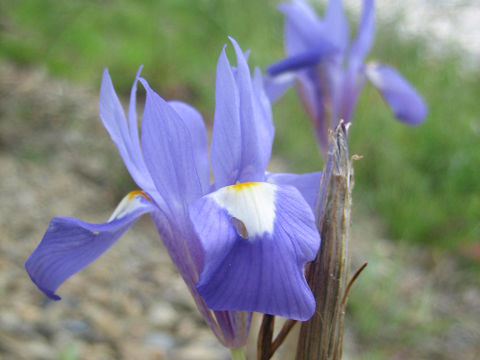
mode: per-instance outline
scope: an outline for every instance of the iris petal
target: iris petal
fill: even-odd
[[[349,31],[348,22],[346,18],[341,0],[330,0],[326,11],[325,18],[325,28],[328,32],[329,38],[342,54],[345,51],[348,45],[349,35]]]
[[[325,99],[328,94],[324,94],[319,74],[315,69],[308,69],[308,70],[300,72],[297,77],[297,83],[296,90],[305,110],[313,125],[317,139],[321,149],[326,152],[328,145],[328,130],[332,124],[326,122],[330,119],[325,112],[325,107],[323,106]]]
[[[282,73],[287,72],[298,70],[305,68],[312,67],[321,61],[324,56],[330,53],[335,49],[333,45],[325,41],[321,46],[317,46],[299,54],[292,56],[286,59],[280,61],[268,67],[267,71],[272,75],[277,75]]]
[[[130,174],[139,187],[149,192],[153,192],[155,188],[149,172],[144,162],[139,142],[135,107],[136,87],[137,79],[133,84],[131,93],[128,125],[123,109],[114,89],[110,76],[106,68],[103,74],[100,92],[99,110],[100,116],[105,127],[116,145],[121,156]]]
[[[323,29],[323,25],[317,17],[314,11],[307,3],[302,0],[298,0],[290,4],[280,4],[279,9],[286,15],[285,36],[285,44],[288,56],[294,55],[307,50],[313,46],[315,46],[320,39],[318,35],[322,33]]]
[[[41,242],[25,263],[25,267],[33,282],[50,298],[56,300],[61,299],[54,291],[69,277],[84,268],[96,259],[104,252],[143,214],[154,211],[156,207],[150,202],[142,192],[131,192],[119,205],[114,213],[114,218],[104,224],[91,224],[75,218],[63,217],[53,218]]]
[[[263,78],[264,84],[264,88],[267,95],[269,99],[272,103],[276,102],[281,96],[283,96],[286,91],[295,84],[296,73],[292,72],[288,72],[277,76],[273,76],[265,75],[264,80]]]
[[[273,142],[275,130],[273,122],[271,103],[264,85],[264,77],[258,67],[254,70],[253,84],[254,98],[255,112],[259,115],[257,119],[259,122],[258,127],[260,131],[260,135],[264,147],[268,153],[270,158]]]
[[[237,67],[236,78],[239,96],[241,137],[241,167],[237,182],[254,181],[263,181],[266,168],[271,155],[271,141],[265,142],[270,131],[266,126],[268,121],[263,111],[259,111],[257,95],[253,90],[252,79],[247,61],[242,50],[236,41],[230,37],[233,46],[236,54],[237,62]]]
[[[348,66],[352,67],[356,72],[360,69],[365,57],[370,50],[373,42],[375,30],[375,18],[374,0],[363,0],[363,7],[362,16],[358,28],[357,35],[351,47],[349,57],[350,62]]]
[[[205,252],[205,264],[197,288],[207,305],[214,310],[232,310],[255,311],[301,320],[309,319],[315,310],[315,302],[304,276],[304,264],[314,259],[319,247],[320,239],[315,227],[313,213],[301,195],[294,187],[262,183],[252,184],[240,184],[221,189],[214,193],[200,199],[190,206],[190,216]],[[248,234],[248,239],[242,236],[232,222],[232,217],[243,222]]]
[[[290,185],[295,187],[302,195],[305,200],[310,206],[313,211],[316,202],[319,191],[320,183],[322,172],[317,172],[304,174],[282,173],[268,173],[266,180],[270,183],[281,185]]]
[[[192,137],[185,120],[180,117],[173,107],[152,90],[145,79],[139,78],[147,93],[142,125],[142,146],[144,158],[157,190],[164,198],[169,207],[169,212],[175,216],[186,211],[186,204],[202,195],[202,185],[196,164]]]
[[[140,145],[139,134],[137,119],[136,99],[137,85],[138,79],[142,70],[143,66],[140,66],[137,72],[134,83],[133,83],[130,95],[129,109],[128,118],[129,124],[130,138],[135,149],[140,149]],[[143,161],[141,161],[142,166],[145,170],[146,168]],[[143,160],[140,156],[135,160]],[[141,153],[138,150],[137,153]]]
[[[199,178],[202,185],[202,193],[206,193],[209,189],[210,181],[210,171],[208,158],[207,135],[205,124],[201,115],[195,108],[185,103],[178,101],[169,101],[168,104],[174,108],[174,109],[184,121],[185,124],[188,128],[192,139],[193,155],[194,153],[195,162]]]
[[[258,69],[253,80],[244,54],[234,39],[230,38],[237,56],[237,68],[231,67],[225,53],[225,48],[221,53],[217,67],[216,98],[215,116],[212,139],[211,153],[212,167],[214,175],[216,188],[220,188],[234,183],[248,181],[263,181],[266,166],[270,158],[274,132],[270,104],[265,92]]]
[[[400,120],[410,125],[416,125],[422,123],[426,116],[427,112],[427,108],[421,97],[416,91],[396,70],[389,66],[374,64],[368,64],[365,70],[366,76],[374,86],[378,89],[396,117]]]
[[[224,47],[217,62],[217,69],[215,99],[215,111],[212,138],[211,151],[211,161],[215,182],[218,187],[226,186],[235,183],[239,173],[241,164],[241,139],[240,116],[240,102],[237,88],[234,76],[226,55]]]

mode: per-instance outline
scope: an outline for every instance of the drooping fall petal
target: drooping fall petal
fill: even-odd
[[[254,311],[301,320],[305,320],[311,317],[315,308],[315,303],[304,276],[305,263],[314,259],[319,248],[320,240],[315,224],[312,211],[296,188],[265,183],[244,183],[223,188],[198,200],[190,206],[190,216],[205,252],[205,264],[197,288],[207,305],[214,310],[233,310]]]
[[[386,102],[392,110],[396,118],[410,125],[417,125],[423,122],[427,114],[427,108],[421,97],[413,87],[409,84],[407,80],[394,69],[388,65],[368,64],[365,69],[365,73],[368,79],[379,91]]]
[[[54,291],[68,278],[88,265],[96,259],[112,245],[142,215],[149,212],[155,211],[156,207],[151,203],[143,192],[136,191],[127,195],[119,205],[108,222],[101,224],[91,224],[75,218],[61,217],[52,219],[48,228],[42,240],[35,250],[26,261],[25,267],[33,282],[50,298],[56,300],[61,299]]]

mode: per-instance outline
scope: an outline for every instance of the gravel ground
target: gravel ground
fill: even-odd
[[[0,298],[0,360],[16,359],[227,359],[228,355],[205,326],[150,221],[147,217],[135,225],[126,235],[95,263],[66,282],[60,289],[63,301],[51,302],[32,284],[23,268],[25,259],[38,243],[52,216],[77,216],[87,221],[100,222],[107,219],[122,195],[133,188],[119,157],[97,115],[98,89],[89,90],[48,78],[42,71],[20,69],[6,63],[0,63]],[[358,210],[355,215],[353,249],[355,266],[366,260],[371,263],[353,290],[352,307],[353,319],[349,318],[345,342],[346,358],[357,359],[372,345],[384,344],[391,359],[476,359],[480,354],[480,295],[478,280],[460,270],[459,260],[440,253],[433,254],[421,249],[397,245],[379,236],[383,233],[381,224]],[[369,338],[356,322],[362,308],[355,305],[362,302],[361,297],[367,297],[379,312],[380,328]],[[396,302],[388,305],[389,298],[378,297],[386,292],[391,296],[389,288],[379,293],[377,289],[393,282]],[[421,334],[425,337],[403,340],[404,333],[417,334],[416,329],[431,323]],[[393,307],[408,319],[396,319],[388,306]],[[386,321],[400,324],[396,328]],[[282,359],[292,358],[283,354]]]

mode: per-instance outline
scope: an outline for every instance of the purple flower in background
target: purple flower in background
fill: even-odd
[[[296,0],[289,4],[279,6],[286,16],[285,43],[287,58],[270,66],[267,70],[270,76],[265,78],[267,93],[272,101],[279,97],[290,85],[294,84],[305,109],[313,124],[320,147],[325,152],[327,148],[328,130],[336,127],[341,118],[350,123],[357,98],[367,78],[379,91],[397,118],[407,124],[412,125],[420,124],[424,120],[427,111],[423,100],[408,82],[395,70],[389,66],[372,63],[364,63],[364,59],[370,50],[374,36],[374,0],[363,0],[363,12],[354,41],[349,44],[349,31],[341,0],[330,0],[326,12],[324,19],[319,19],[311,7],[302,0]]]
[[[33,282],[50,298],[58,300],[57,288],[69,277],[91,263],[105,251],[143,214],[150,213],[170,255],[191,292],[201,313],[224,346],[234,348],[243,346],[247,339],[252,311],[256,311],[303,320],[313,315],[315,303],[304,276],[305,263],[314,259],[319,247],[320,239],[315,227],[312,209],[320,182],[320,172],[302,175],[266,173],[266,167],[270,158],[274,132],[269,101],[264,91],[262,75],[257,68],[252,80],[246,59],[237,43],[231,38],[237,58],[237,68],[231,67],[223,49],[217,65],[216,102],[210,159],[215,183],[210,185],[210,170],[207,151],[207,135],[202,117],[195,109],[181,102],[163,100],[138,73],[132,88],[127,121],[107,70],[103,76],[100,95],[100,116],[133,179],[142,190],[133,191],[122,200],[107,223],[92,224],[73,218],[54,218],[37,248],[26,261],[25,266]],[[136,90],[138,80],[146,90],[146,101],[139,138],[136,115]]]

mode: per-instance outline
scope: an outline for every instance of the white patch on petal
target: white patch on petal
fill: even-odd
[[[142,205],[142,198],[145,199],[150,200],[144,192],[139,190],[135,190],[126,195],[121,201],[116,208],[109,219],[108,222],[121,218],[135,210]]]
[[[265,232],[271,234],[273,233],[274,222],[275,218],[275,196],[276,186],[272,184],[260,182],[250,182],[224,187],[213,193],[208,196],[214,199],[218,205],[226,210],[230,216],[241,221],[245,227],[248,237],[256,236],[262,236]],[[242,233],[238,235],[244,237]]]
[[[292,71],[293,72],[285,72],[275,76],[275,82],[278,84],[283,84],[291,82],[295,80],[296,78],[296,73]]]
[[[379,66],[378,64],[374,62],[369,62],[365,67],[365,73],[370,81],[376,86],[381,89],[385,88],[384,87],[384,81],[379,71],[378,72]]]

